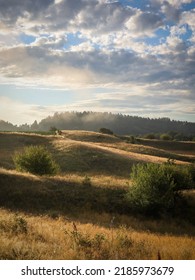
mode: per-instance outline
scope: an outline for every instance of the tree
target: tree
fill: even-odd
[[[35,131],[39,130],[39,127],[37,121],[35,120],[33,124],[31,126],[31,130]]]

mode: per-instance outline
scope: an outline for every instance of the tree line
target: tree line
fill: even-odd
[[[170,118],[146,118],[135,116],[126,115],[120,114],[115,114],[107,112],[66,112],[60,113],[56,112],[53,116],[49,116],[43,119],[39,122],[35,121],[31,124],[23,124],[18,126],[4,121],[0,121],[0,131],[49,131],[51,127],[61,130],[78,130],[99,131],[100,128],[106,128],[112,130],[115,134],[124,135],[136,135],[134,136],[147,135],[153,137],[155,134],[155,138],[159,133],[170,133],[174,134],[174,138],[177,135],[178,140],[182,140],[182,136],[188,137],[183,140],[191,140],[195,135],[195,123],[190,122],[182,121],[171,120]]]

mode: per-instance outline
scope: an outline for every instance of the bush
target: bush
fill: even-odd
[[[109,129],[105,128],[100,128],[99,132],[105,134],[113,135],[113,131]]]
[[[166,170],[159,165],[155,164],[147,163],[149,164],[138,164],[133,166],[131,176],[132,181],[133,179],[133,184],[130,188],[128,192],[127,198],[133,208],[140,211],[152,214],[153,213],[157,214],[161,211],[168,210],[174,206],[175,195],[174,191],[175,185],[174,181],[170,174],[167,173]]]
[[[40,175],[54,175],[58,172],[59,168],[58,166],[52,158],[51,154],[42,146],[28,146],[30,147],[26,147],[22,153],[16,153],[13,159],[15,164],[16,170],[23,172],[29,172],[33,174]]]
[[[179,198],[180,191],[186,189],[194,188],[195,181],[194,180],[194,166],[179,166],[169,161],[168,163],[159,165],[151,163],[145,164],[138,164],[133,166],[131,176],[133,183],[128,192],[127,198],[132,208],[148,214],[158,214],[174,208],[177,196]]]
[[[177,191],[181,190],[190,189],[194,188],[195,180],[195,176],[194,178],[195,172],[195,170],[193,166],[191,165],[177,165],[173,163],[169,162],[164,164],[163,164],[161,168],[163,168],[167,174],[169,174],[172,178],[174,182],[175,186],[175,190]]]
[[[172,140],[172,138],[169,134],[163,133],[165,134],[161,134],[160,137],[161,140],[168,141]]]

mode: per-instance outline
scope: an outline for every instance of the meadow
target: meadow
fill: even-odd
[[[128,137],[122,138],[118,136],[101,134],[96,132],[78,131],[70,131],[66,130],[59,136],[28,133],[0,133],[0,259],[136,259],[195,259],[195,190],[189,190],[183,191],[183,201],[178,205],[176,210],[168,215],[163,214],[159,217],[146,216],[133,212],[126,198],[127,189],[131,187],[130,172],[133,165],[142,162],[151,162],[161,164],[171,158],[178,164],[183,166],[191,164],[195,159],[195,142],[184,142],[137,139],[135,144],[130,143]],[[42,145],[48,149],[60,167],[60,173],[54,176],[38,176],[27,173],[22,173],[15,170],[13,159],[14,153],[22,151],[26,147],[31,145]]]

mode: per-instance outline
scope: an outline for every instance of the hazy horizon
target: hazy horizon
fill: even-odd
[[[54,112],[54,114],[46,116],[47,117],[43,118],[39,121],[38,122],[35,118],[30,124],[30,122],[20,123],[9,122],[9,121],[2,119],[0,119],[0,121],[2,121],[10,123],[15,126],[26,125],[24,124],[31,125],[37,121],[38,124],[43,120],[48,118],[49,117],[53,118],[56,113],[62,114],[65,113],[77,113],[81,114],[85,112],[88,113],[95,113],[99,114],[104,113],[112,114],[113,116],[115,115],[117,116],[118,114],[121,115],[125,116],[136,117],[144,119],[156,120],[161,119],[170,119],[171,123],[173,121],[192,123],[193,123],[194,125],[195,121],[189,121],[177,119],[172,119],[168,117],[160,117],[162,118],[156,117],[150,118],[146,116],[145,117],[136,115],[124,114],[119,113],[105,112],[85,111],[64,111],[60,112]]]

